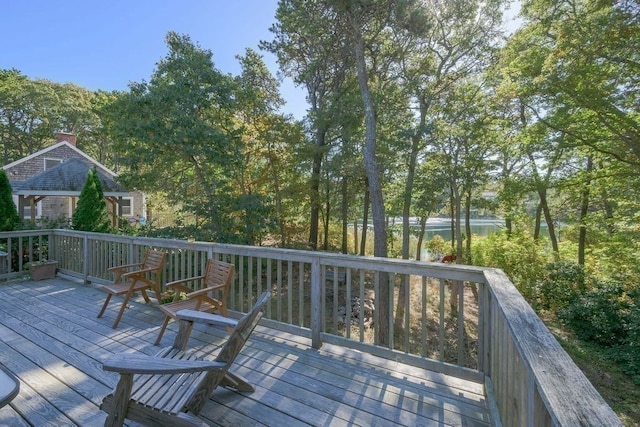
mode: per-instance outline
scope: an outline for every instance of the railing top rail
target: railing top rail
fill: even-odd
[[[109,235],[109,240],[124,243],[130,243],[136,245],[146,245],[160,247],[218,252],[233,255],[250,256],[284,260],[296,262],[309,262],[314,258],[319,258],[321,265],[359,269],[365,269],[395,273],[401,271],[406,274],[434,277],[455,280],[466,280],[484,284],[483,268],[461,265],[375,257],[365,257],[324,252],[312,252],[301,250],[204,242],[159,238],[155,238],[115,235]],[[57,235],[61,235],[104,239],[105,235],[101,233],[91,233],[68,230],[51,230]]]
[[[510,329],[514,342],[525,365],[534,379],[538,391],[555,425],[614,426],[622,425],[617,416],[558,342],[504,273],[496,269],[485,269],[485,274],[489,291],[492,295],[495,303],[494,307],[500,311]]]
[[[0,238],[24,237],[46,235],[54,233],[54,230],[49,229],[45,230],[39,229],[37,230],[30,230],[10,231],[0,232]]]

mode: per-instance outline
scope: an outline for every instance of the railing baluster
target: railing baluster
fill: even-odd
[[[293,324],[292,312],[293,310],[293,291],[292,293],[293,285],[293,263],[289,260],[287,263],[287,292],[286,290],[287,298],[287,323]]]
[[[439,353],[438,360],[444,361],[445,343],[445,280],[440,278],[439,282],[440,286],[439,309]]]
[[[298,326],[304,327],[305,326],[310,327],[310,325],[305,325],[305,315],[304,317],[305,309],[305,303],[304,298],[306,286],[304,280],[305,265],[301,260],[298,264],[298,319]]]

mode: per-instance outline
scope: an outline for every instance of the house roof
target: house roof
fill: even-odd
[[[93,166],[78,158],[72,158],[49,169],[23,181],[15,181],[11,182],[13,193],[18,195],[63,196],[79,196],[85,184],[89,170]],[[102,171],[96,168],[102,187],[104,195],[108,197],[124,197],[129,196],[126,188],[116,182]]]
[[[113,177],[117,176],[117,174],[109,169],[105,166],[85,153],[74,145],[66,141],[61,141],[61,142],[45,148],[34,153],[28,156],[24,157],[9,164],[2,166],[3,169],[7,170],[19,164],[27,161],[31,159],[53,151],[62,146],[68,147],[77,153],[79,157],[83,157],[91,163],[96,165],[98,169],[102,169],[108,174]]]

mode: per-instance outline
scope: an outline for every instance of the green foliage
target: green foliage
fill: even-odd
[[[582,340],[594,343],[605,349],[604,353],[608,359],[620,366],[626,374],[630,376],[636,384],[640,384],[640,286],[635,282],[630,284],[615,280],[606,280],[598,281],[594,280],[593,287],[578,296],[563,309],[558,310],[558,317],[575,332],[576,336]]]
[[[505,230],[497,233],[493,233],[485,238],[473,242],[472,249],[474,264],[484,266],[498,268],[503,270],[526,299],[533,301],[536,285],[544,275],[544,266],[549,262],[549,255],[541,238],[537,242],[529,232],[515,232],[508,234]]]
[[[625,285],[619,281],[610,280],[594,284],[593,288],[587,291],[563,309],[558,312],[559,318],[572,328],[580,339],[592,341],[602,346],[609,347],[624,344],[629,337],[629,332],[634,321],[633,317],[639,313],[636,299],[639,295],[630,293]]]
[[[451,249],[450,242],[445,242],[443,238],[438,234],[431,239],[425,243],[425,248],[430,252],[430,258],[434,261],[439,261],[445,253],[450,253]]]
[[[617,363],[624,371],[627,375],[631,376],[636,384],[640,385],[640,303],[636,302],[630,309],[630,322],[627,328],[627,334],[626,339],[623,344],[615,346],[609,349],[607,353],[610,359]]]
[[[584,267],[572,262],[556,262],[546,266],[544,270],[544,275],[541,281],[536,285],[535,294],[537,307],[555,312],[564,308],[573,301],[587,289]]]
[[[41,229],[68,229],[72,228],[72,223],[71,219],[64,215],[56,218],[42,217],[38,222],[37,226]]]
[[[0,231],[11,231],[15,229],[20,222],[19,215],[12,199],[12,188],[4,170],[0,170]]]
[[[110,223],[101,184],[96,170],[93,169],[89,171],[85,185],[80,195],[76,209],[73,214],[72,219],[72,225],[73,229],[77,230],[99,232],[106,232],[110,231]]]

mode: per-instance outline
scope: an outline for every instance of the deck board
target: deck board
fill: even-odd
[[[227,426],[261,425],[316,426],[349,425],[376,426],[402,425],[413,426],[448,425],[486,426],[491,424],[482,384],[428,371],[326,343],[320,350],[312,349],[307,338],[259,326],[236,360],[234,371],[248,378],[257,391],[244,395],[222,388],[216,390],[199,416],[212,425]],[[0,282],[0,361],[21,380],[21,392],[7,407],[0,409],[0,425],[102,425],[106,416],[98,409],[102,398],[114,388],[118,375],[101,370],[101,360],[114,352],[141,352],[153,355],[159,348],[153,345],[163,318],[162,313],[153,305],[146,305],[140,297],[131,303],[117,329],[111,328],[121,300],[115,296],[102,319],[95,318],[106,295],[95,287],[58,277],[38,282],[19,280]],[[199,326],[193,332],[188,346],[208,352],[214,351],[225,341],[226,333],[221,329]],[[176,324],[171,322],[161,345],[170,345],[177,330]]]

